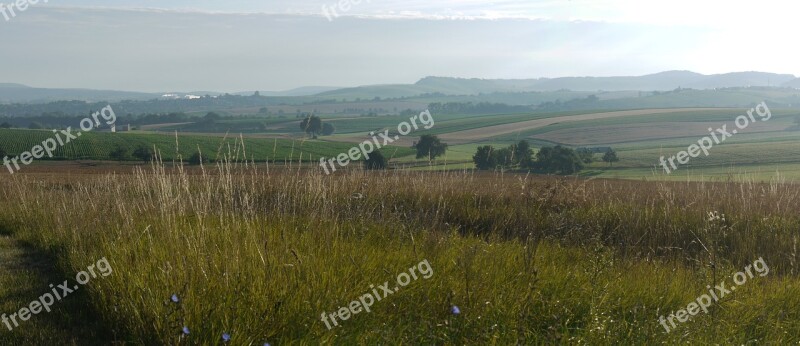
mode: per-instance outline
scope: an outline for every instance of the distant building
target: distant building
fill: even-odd
[[[130,132],[131,130],[131,125],[129,124],[122,126],[118,129],[116,125],[117,124],[113,124],[111,125],[110,126],[110,132],[114,133],[119,132]],[[105,130],[100,130],[103,131]]]

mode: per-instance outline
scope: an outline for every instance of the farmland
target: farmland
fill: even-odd
[[[323,117],[337,127],[337,134],[312,139],[300,132],[296,120],[272,119],[272,130],[237,133],[186,133],[204,125],[187,123],[129,132],[89,132],[56,151],[56,160],[40,161],[13,176],[0,171],[0,258],[12,265],[0,268],[0,309],[11,312],[29,303],[49,283],[59,283],[105,257],[114,271],[108,277],[97,277],[47,314],[0,335],[1,343],[140,343],[209,344],[228,334],[234,344],[468,344],[586,343],[591,344],[716,343],[796,343],[800,328],[793,313],[800,305],[795,252],[798,202],[794,182],[800,178],[800,131],[795,131],[797,111],[775,109],[770,121],[757,123],[667,176],[656,165],[660,156],[674,154],[708,133],[707,128],[731,123],[738,109],[682,109],[611,112],[579,111],[518,114],[440,115],[431,129],[412,133],[405,142],[429,132],[452,142],[446,154],[433,161],[420,160],[403,140],[385,150],[394,165],[385,172],[362,171],[358,165],[328,176],[315,167],[318,158],[343,154],[370,132],[394,128],[408,116],[358,117]],[[621,159],[613,165],[592,162],[577,176],[560,177],[509,171],[473,171],[472,156],[480,145],[506,146],[524,138],[535,145],[612,146]],[[429,263],[432,274],[395,289],[366,312],[341,320],[330,331],[319,314],[334,311],[420,261]],[[703,312],[666,330],[658,318],[675,313],[719,282],[731,281],[731,274],[759,260],[770,268]],[[53,135],[49,130],[0,129],[0,147],[15,156]],[[163,160],[149,165],[109,162],[114,148],[156,147]],[[226,118],[214,124],[224,130],[257,126],[253,119]],[[216,161],[197,168],[177,164],[198,150]]]
[[[711,155],[695,158],[681,170],[669,176],[654,169],[660,157],[673,155],[708,134],[708,128],[726,124],[733,126],[732,120],[742,111],[735,109],[665,109],[618,112],[592,112],[582,111],[518,114],[456,115],[434,115],[435,125],[430,129],[421,128],[395,142],[393,147],[387,148],[394,163],[430,170],[471,168],[472,156],[478,146],[490,144],[496,147],[503,147],[520,140],[528,140],[536,146],[551,145],[613,147],[619,154],[621,160],[612,167],[600,162],[590,163],[582,175],[589,177],[608,177],[634,179],[708,179],[712,177],[726,178],[731,172],[750,173],[764,181],[780,176],[786,179],[800,178],[792,165],[800,162],[800,152],[795,144],[799,135],[795,121],[800,115],[796,110],[775,109],[770,121],[753,123],[746,131],[713,148]],[[199,149],[206,157],[215,158],[223,152],[236,151],[257,162],[314,162],[322,156],[333,157],[346,151],[355,144],[369,138],[368,132],[386,129],[394,131],[398,123],[408,120],[408,116],[395,115],[376,117],[322,117],[336,127],[336,134],[312,140],[300,132],[297,119],[264,119],[269,130],[248,130],[239,134],[236,129],[250,129],[259,124],[251,118],[221,120],[214,126],[229,133],[198,133],[178,132],[177,142],[173,131],[193,129],[192,123],[153,128],[160,132],[138,131],[112,134],[107,132],[88,133],[56,151],[56,160],[111,160],[110,154],[115,148],[124,147],[130,150],[143,146],[157,148],[165,162],[176,160],[179,154],[184,160]],[[0,129],[0,147],[15,156],[46,139],[52,133],[45,131]],[[451,150],[434,162],[422,162],[414,157],[411,143],[422,134],[436,134],[450,144]]]
[[[111,151],[121,146],[132,150],[140,146],[150,148],[155,147],[164,161],[178,160],[180,155],[184,160],[199,150],[213,160],[221,154],[238,153],[238,158],[259,162],[271,161],[276,162],[293,161],[302,162],[318,161],[320,157],[332,157],[350,149],[353,145],[345,143],[315,141],[301,138],[295,139],[226,137],[221,135],[177,135],[138,133],[93,133],[89,132],[57,149],[54,159],[63,160],[110,160]],[[8,130],[0,129],[0,146],[10,154],[15,155],[29,150],[54,134],[50,131],[24,130]],[[408,148],[390,148],[386,150],[398,149],[403,155],[409,155],[413,151]]]

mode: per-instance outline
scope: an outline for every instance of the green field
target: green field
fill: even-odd
[[[544,113],[476,115],[433,115],[436,124],[429,131],[420,127],[411,137],[425,134],[456,135],[461,131],[474,130],[502,124],[510,129],[505,134],[470,138],[451,145],[446,155],[431,163],[414,159],[413,150],[405,145],[386,148],[388,155],[398,167],[412,167],[416,170],[470,169],[473,154],[479,145],[492,145],[499,148],[524,139],[536,146],[559,144],[572,147],[588,146],[613,147],[621,160],[612,168],[600,162],[591,163],[581,175],[588,176],[633,179],[662,179],[666,180],[699,179],[705,180],[729,176],[732,172],[747,173],[761,180],[770,180],[778,172],[783,179],[798,179],[794,165],[800,163],[800,135],[794,120],[800,116],[797,110],[772,110],[773,116],[763,128],[747,129],[711,149],[708,157],[702,155],[670,175],[662,174],[655,166],[662,155],[668,158],[707,135],[707,127],[717,127],[726,123],[733,127],[732,121],[744,110],[728,109],[711,109],[687,112],[666,110],[655,114],[575,121],[562,121],[536,128],[515,128],[514,124],[533,120],[599,113],[595,111],[579,111]],[[174,134],[140,131],[114,134],[106,132],[88,133],[56,151],[56,160],[110,160],[109,153],[119,146],[133,149],[139,146],[156,147],[166,161],[175,160],[180,153],[184,159],[199,150],[213,159],[220,153],[236,155],[260,162],[315,161],[322,157],[333,157],[350,149],[359,138],[365,138],[370,131],[395,130],[399,123],[410,120],[408,116],[391,116],[346,118],[322,117],[336,126],[337,134],[310,141],[297,128],[296,119],[270,119],[248,118],[221,120],[213,126],[232,130],[226,139],[223,134],[196,135],[182,134],[176,139]],[[28,150],[51,135],[50,131],[16,130],[0,130],[0,147],[13,156]],[[202,130],[202,126],[189,124],[162,128],[158,131],[177,128]],[[298,140],[265,137],[277,134],[293,136]],[[258,126],[269,126],[270,130],[257,130]],[[244,141],[244,152],[239,138],[240,133]],[[581,144],[589,139],[592,144]],[[662,129],[680,126],[668,131]]]
[[[131,149],[141,146],[157,149],[164,161],[177,160],[180,154],[184,160],[199,150],[207,157],[213,159],[230,154],[234,158],[259,162],[270,161],[274,162],[289,161],[318,161],[320,157],[333,157],[350,149],[352,145],[347,143],[312,140],[297,140],[262,138],[241,138],[237,136],[228,137],[207,135],[177,135],[138,133],[118,133],[99,132],[95,133],[86,133],[56,150],[54,159],[65,160],[110,160],[110,152],[120,146]],[[0,146],[11,156],[15,156],[29,149],[54,135],[51,131],[27,130],[14,130],[0,129]],[[386,151],[397,151],[400,156],[410,155],[413,151],[408,148],[386,147]]]

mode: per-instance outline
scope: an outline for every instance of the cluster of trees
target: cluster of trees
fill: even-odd
[[[250,96],[224,94],[216,96],[204,95],[199,98],[190,99],[184,98],[161,98],[146,100],[126,100],[110,103],[117,114],[141,114],[154,113],[158,114],[172,112],[193,112],[220,111],[243,108],[258,108],[267,106],[296,105],[303,104],[304,99],[290,96],[280,97],[267,97],[254,94]],[[110,104],[107,102],[62,101],[55,101],[44,103],[22,103],[0,104],[0,116],[21,117],[31,117],[44,113],[61,113],[66,116],[80,116],[102,108]]]
[[[537,171],[552,174],[572,174],[577,173],[584,168],[585,161],[578,152],[570,148],[559,146],[553,147],[542,147],[536,155],[536,159],[531,168]]]
[[[38,116],[16,117],[0,117],[0,128],[9,128],[14,127],[18,128],[43,129],[64,128],[68,126],[77,126],[90,112],[80,116],[75,116],[67,115],[62,112],[45,112]],[[195,116],[191,116],[181,112],[173,112],[169,113],[152,113],[136,115],[129,114],[125,115],[120,114],[117,119],[116,124],[147,125],[153,124],[176,123],[201,121],[205,118]],[[217,119],[223,118],[217,114]]]
[[[152,149],[145,146],[139,146],[132,152],[132,157],[145,162],[150,162],[155,159],[155,155]],[[190,165],[197,165],[210,163],[212,160],[205,156],[198,151],[196,151],[185,161]],[[123,147],[119,147],[111,153],[111,157],[120,161],[126,160],[129,156],[127,149]]]
[[[119,161],[125,161],[131,158],[134,158],[144,162],[150,162],[155,158],[155,154],[153,149],[149,147],[144,145],[140,145],[135,148],[131,154],[130,147],[119,145],[111,151],[109,155],[112,159]]]
[[[516,169],[531,170],[543,173],[556,174],[573,174],[582,170],[586,165],[594,160],[594,154],[589,151],[579,151],[558,145],[554,147],[543,147],[534,155],[529,143],[524,140],[505,148],[496,149],[490,145],[479,147],[473,157],[473,161],[478,169],[484,170],[499,169]],[[603,161],[613,165],[613,162],[619,161],[616,152],[610,148],[603,156]]]
[[[429,103],[428,110],[435,114],[481,114],[504,113],[523,113],[532,111],[532,108],[528,106],[518,106],[499,103],[479,102],[480,103],[464,102],[462,103],[458,102],[438,103]]]
[[[447,143],[443,143],[436,135],[424,135],[412,146],[416,151],[416,159],[425,158],[432,160],[438,157],[444,155],[448,147]],[[388,168],[388,159],[382,154],[380,150],[376,150],[369,154],[370,158],[364,161],[364,168],[367,170],[383,170]]]
[[[153,149],[144,145],[139,145],[131,152],[129,148],[124,146],[118,146],[110,152],[110,157],[113,159],[119,161],[125,161],[131,158],[134,158],[146,163],[155,160],[155,153]],[[212,162],[209,158],[197,151],[196,151],[185,161],[191,165],[198,165]]]
[[[131,158],[139,160],[146,163],[155,160],[155,154],[154,149],[145,145],[140,145],[131,151],[130,147],[122,145],[118,145],[109,152],[109,157],[114,160],[122,162],[130,160]],[[187,159],[187,163],[191,165],[197,165],[210,162],[209,158],[202,156],[199,152],[195,152]],[[9,154],[4,148],[0,147],[0,160]]]
[[[189,122],[197,119],[181,112],[172,112],[170,113],[156,113],[142,114],[137,116],[129,115],[127,121],[133,125],[148,125],[153,124],[174,123]]]
[[[599,105],[600,99],[595,95],[590,95],[585,98],[574,99],[563,102],[559,100],[548,102],[544,102],[537,106],[537,110],[556,111],[572,110],[585,109],[590,109]]]
[[[300,122],[300,129],[306,133],[310,135],[315,139],[320,135],[328,136],[335,133],[335,128],[332,124],[323,122],[320,117],[311,115],[307,117]]]
[[[479,147],[473,159],[478,169],[483,170],[501,168],[531,168],[532,162],[532,149],[527,141],[521,141],[506,148],[496,149],[489,145]]]

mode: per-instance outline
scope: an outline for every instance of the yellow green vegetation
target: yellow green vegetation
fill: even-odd
[[[47,283],[60,283],[104,256],[114,268],[113,275],[92,280],[76,295],[60,302],[58,316],[37,315],[12,332],[0,327],[0,342],[40,342],[67,325],[75,343],[198,344],[222,343],[222,334],[230,334],[232,344],[503,344],[575,343],[598,344],[710,343],[731,344],[762,343],[784,344],[800,342],[800,285],[797,252],[799,198],[794,185],[757,183],[678,183],[566,179],[528,175],[391,171],[373,172],[349,171],[328,176],[316,171],[271,171],[232,163],[206,167],[202,174],[168,173],[157,165],[130,175],[74,176],[68,179],[27,175],[4,176],[0,184],[0,234],[30,246],[30,252],[53,259],[54,271],[35,273],[19,291],[4,288],[21,281],[5,265],[0,272],[0,312],[11,313],[49,290]],[[658,318],[684,308],[688,303],[762,256],[771,269],[768,276],[757,276],[718,303],[666,334]],[[428,260],[434,275],[416,281],[328,331],[320,313],[334,311],[423,260]],[[709,218],[708,212],[720,212],[726,219]]]

